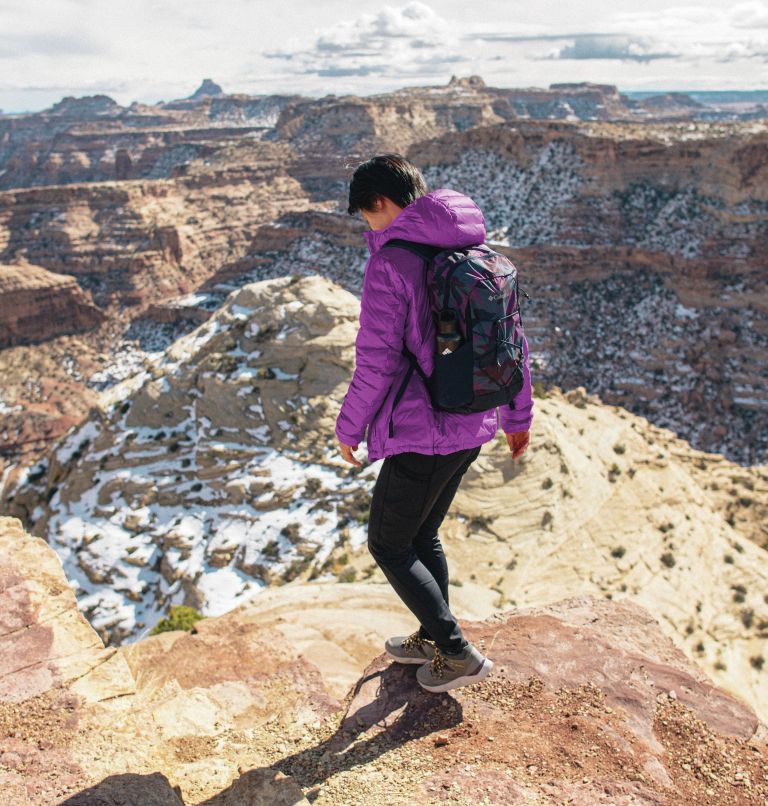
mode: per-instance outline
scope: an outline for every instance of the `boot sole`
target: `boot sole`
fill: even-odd
[[[386,655],[392,660],[398,663],[405,664],[422,665],[422,664],[430,662],[430,658],[421,659],[415,658],[400,657],[393,654],[386,650]]]
[[[452,689],[478,682],[486,678],[490,672],[493,666],[493,662],[486,657],[482,666],[475,674],[462,676],[454,679],[445,683],[434,685],[426,685],[419,681],[419,685],[424,689],[430,692],[437,693],[448,691]]]

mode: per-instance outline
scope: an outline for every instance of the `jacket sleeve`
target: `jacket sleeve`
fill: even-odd
[[[514,407],[507,405],[499,406],[499,422],[504,433],[513,433],[526,431],[530,429],[533,418],[533,402],[527,339],[523,335],[523,351],[524,355],[523,366],[524,382],[522,387],[513,400]]]
[[[401,375],[404,359],[402,352],[409,299],[401,277],[386,258],[374,254],[366,266],[362,288],[359,327],[355,342],[355,369],[336,421],[336,434],[340,441],[349,445],[356,445],[364,438],[366,429],[383,402],[392,384]]]

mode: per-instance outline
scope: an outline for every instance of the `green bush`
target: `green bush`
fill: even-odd
[[[206,618],[192,607],[180,605],[170,607],[168,616],[162,619],[150,630],[149,635],[155,635],[166,631],[181,630],[189,631],[197,621]]]
[[[661,561],[666,567],[671,568],[676,564],[674,556],[671,552],[666,552],[660,556]]]
[[[353,567],[350,567],[345,569],[337,575],[337,579],[339,582],[346,583],[354,582],[356,578],[357,574],[357,569]]]

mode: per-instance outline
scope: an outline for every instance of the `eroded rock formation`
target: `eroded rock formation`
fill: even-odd
[[[92,303],[88,294],[81,289],[74,277],[52,272],[35,265],[23,262],[13,265],[0,265],[0,349],[26,342],[44,341],[58,335],[89,330],[104,321],[104,313]]]

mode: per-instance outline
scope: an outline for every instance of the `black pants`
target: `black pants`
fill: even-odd
[[[457,621],[448,609],[449,585],[447,561],[437,532],[453,499],[464,473],[482,450],[480,446],[444,455],[407,452],[385,458],[373,490],[368,525],[368,549],[396,592],[420,623],[420,635],[434,641],[441,650],[452,652],[461,651],[467,644]]]

